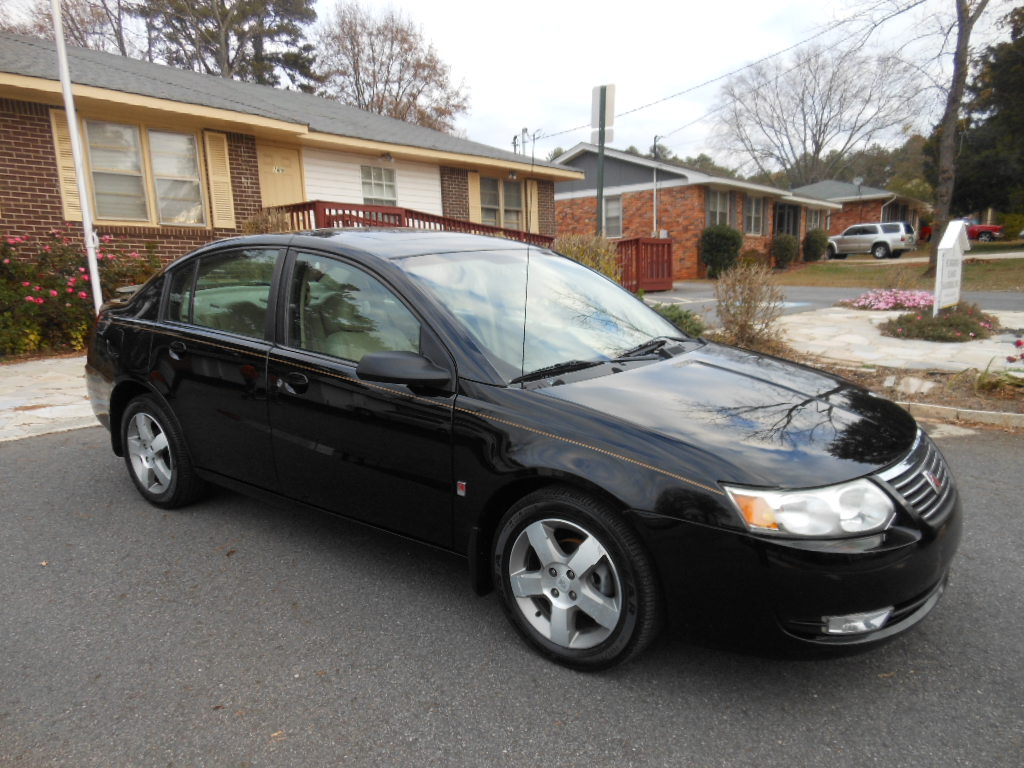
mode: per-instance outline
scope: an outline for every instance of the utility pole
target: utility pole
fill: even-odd
[[[592,141],[596,132],[598,151],[597,174],[596,182],[597,188],[596,235],[600,237],[604,235],[604,160],[605,142],[612,140],[613,130],[609,123],[608,118],[614,114],[614,85],[596,86],[593,91],[592,126]]]

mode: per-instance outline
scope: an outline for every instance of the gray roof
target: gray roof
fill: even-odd
[[[868,186],[833,180],[827,180],[793,189],[792,194],[832,201],[841,200],[851,200],[859,198],[869,199],[876,198],[890,198],[897,195],[893,192]]]
[[[74,83],[275,119],[308,126],[310,130],[327,134],[520,163],[532,163],[525,156],[369,112],[310,94],[227,79],[86,49],[68,47],[69,69]],[[54,80],[59,80],[56,47],[52,41],[0,32],[0,72]],[[565,169],[557,164],[537,161],[535,165]]]

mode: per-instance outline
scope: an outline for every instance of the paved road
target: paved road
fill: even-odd
[[[870,653],[825,661],[776,660],[666,640],[636,663],[606,674],[582,675],[551,666],[528,651],[507,627],[495,599],[472,597],[459,559],[324,516],[275,507],[223,492],[183,513],[160,512],[140,501],[99,427],[0,444],[3,530],[0,534],[0,765],[7,766],[498,766],[866,766],[1019,766],[1024,748],[1024,649],[1020,620],[1024,612],[1024,531],[1020,524],[1020,436],[991,432],[939,439],[960,478],[970,517],[953,584],[937,611],[916,631]]]
[[[672,291],[649,293],[646,299],[651,303],[660,302],[680,304],[684,308],[702,315],[708,323],[715,323],[714,283],[710,281],[688,281],[676,284]],[[784,314],[790,314],[810,311],[833,306],[842,299],[852,299],[869,289],[798,286],[782,286],[786,299]],[[983,309],[991,310],[1024,311],[1024,293],[1009,291],[962,292],[962,300],[976,304]]]

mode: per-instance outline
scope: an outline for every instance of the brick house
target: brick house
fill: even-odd
[[[915,229],[919,229],[921,217],[930,213],[931,207],[928,203],[883,189],[832,180],[826,180],[794,189],[794,194],[828,201],[843,206],[832,215],[829,234],[839,234],[853,224],[871,222],[890,222],[901,221],[911,223]]]
[[[766,254],[774,235],[785,232],[801,238],[809,228],[827,229],[830,214],[841,209],[841,205],[820,199],[798,195],[777,188],[719,176],[606,148],[604,175],[604,230],[607,237],[616,238],[662,236],[673,242],[673,275],[675,279],[693,279],[705,274],[705,269],[699,258],[699,241],[702,231],[711,224],[729,224],[744,234],[743,250],[752,249]],[[580,144],[555,159],[560,163],[584,172],[584,179],[560,183],[555,194],[557,234],[592,233],[596,230],[596,197],[597,146]]]
[[[378,115],[307,94],[219,78],[94,51],[70,48],[68,53],[96,230],[132,248],[155,247],[161,258],[170,259],[211,240],[240,233],[245,223],[266,208],[318,201],[398,210],[448,220],[542,236],[555,234],[554,184],[582,177],[579,172]],[[41,236],[56,228],[75,228],[82,216],[53,42],[0,32],[0,234]]]

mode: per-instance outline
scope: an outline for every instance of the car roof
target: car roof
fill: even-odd
[[[333,249],[359,252],[368,256],[390,260],[418,255],[486,251],[515,251],[536,247],[526,243],[505,238],[455,232],[422,230],[402,228],[353,228],[349,229],[323,229],[282,234],[250,235],[218,241],[200,249],[196,253],[227,246],[264,245],[322,248],[327,244]]]

